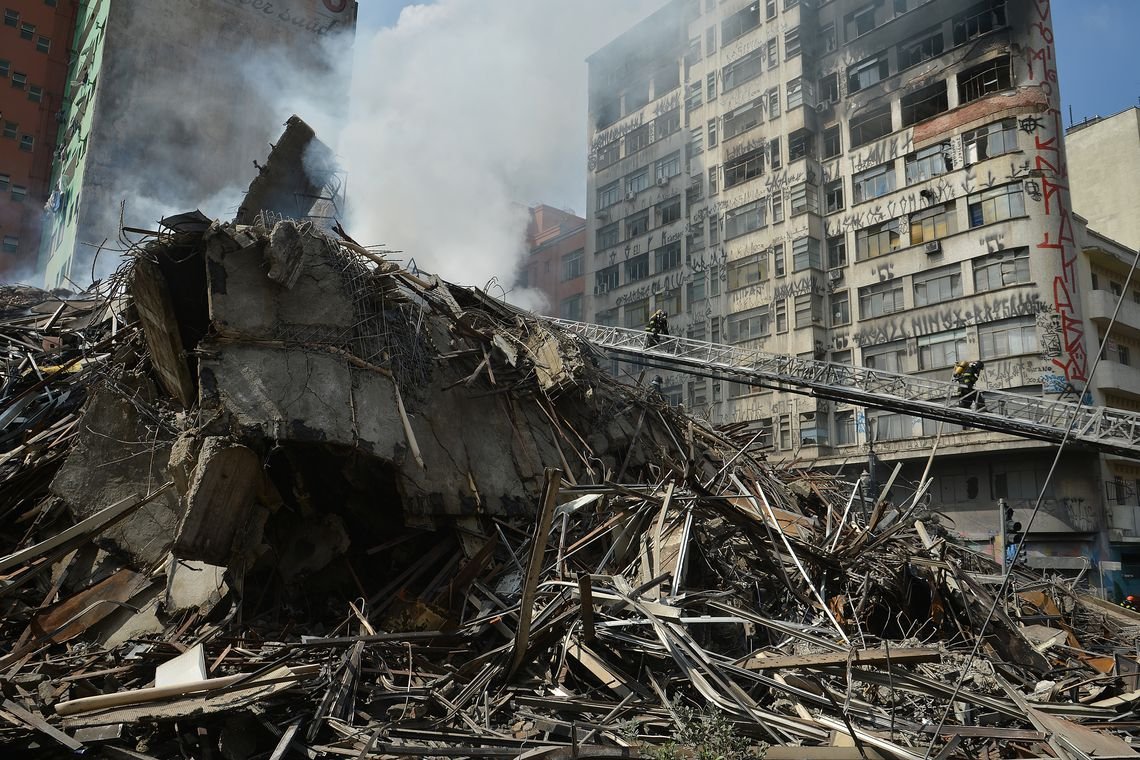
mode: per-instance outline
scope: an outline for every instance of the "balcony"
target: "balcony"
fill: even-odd
[[[1098,366],[1094,380],[1097,388],[1102,391],[1110,391],[1133,397],[1140,397],[1140,369],[1103,358]]]
[[[1118,296],[1109,291],[1103,290],[1088,291],[1087,312],[1088,318],[1101,327],[1106,327],[1111,319],[1116,307]],[[1113,330],[1122,330],[1133,335],[1140,335],[1140,305],[1132,300],[1125,296]]]

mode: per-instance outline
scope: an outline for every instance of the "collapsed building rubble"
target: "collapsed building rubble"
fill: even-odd
[[[473,290],[406,271],[347,238],[263,215],[246,224],[222,224],[185,214],[139,246],[116,276],[80,298],[17,289],[0,292],[4,377],[0,430],[1,743],[45,757],[89,750],[114,758],[223,757],[628,757],[717,742],[723,755],[766,752],[768,757],[1098,757],[1131,755],[1140,687],[1136,615],[1019,568],[1006,580],[991,561],[954,543],[923,496],[929,482],[895,504],[888,489],[861,502],[858,484],[767,463],[729,430],[712,430],[641,385],[620,385],[597,367],[593,349],[555,327]]]

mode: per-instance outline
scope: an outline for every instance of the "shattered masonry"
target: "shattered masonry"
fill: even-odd
[[[1097,757],[1131,755],[1139,674],[1136,614],[1082,595],[1072,584],[1016,570],[1007,588],[992,562],[955,544],[922,500],[897,504],[824,474],[778,468],[748,453],[743,442],[680,413],[651,390],[618,384],[597,368],[592,349],[556,328],[472,289],[413,275],[353,242],[293,221],[222,224],[185,214],[139,249],[113,280],[78,298],[7,287],[0,291],[5,370],[0,425],[2,538],[3,746],[49,758],[87,749],[108,757],[584,757],[623,757],[713,743],[726,758],[766,749],[767,757]]]

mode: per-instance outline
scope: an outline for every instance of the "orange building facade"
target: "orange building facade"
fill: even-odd
[[[52,197],[51,169],[62,110],[77,4],[76,0],[0,0],[0,11],[3,15],[0,27],[0,199],[0,281],[39,279],[35,276],[44,204]]]
[[[584,259],[586,220],[570,212],[544,205],[531,207],[527,233],[528,257],[523,267],[521,284],[545,294],[547,303],[543,314],[577,320],[584,319],[583,307],[585,282],[584,275]]]

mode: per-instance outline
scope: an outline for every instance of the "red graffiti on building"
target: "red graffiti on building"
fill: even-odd
[[[1051,22],[1051,0],[1034,0],[1038,20],[1031,25],[1027,59],[1029,80],[1037,83],[1048,99],[1047,118],[1040,119],[1040,129],[1035,136],[1035,168],[1041,175],[1042,198],[1048,227],[1036,248],[1043,251],[1054,251],[1061,257],[1061,274],[1054,278],[1053,288],[1054,306],[1059,316],[1065,355],[1052,360],[1070,382],[1087,381],[1087,354],[1085,348],[1083,323],[1073,294],[1077,292],[1077,262],[1078,252],[1069,205],[1067,179],[1061,145],[1062,125]]]

